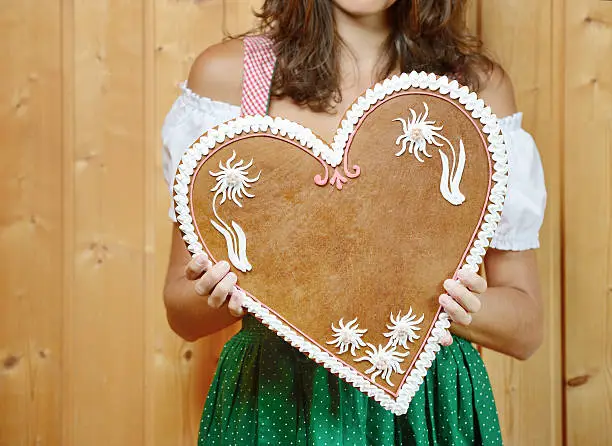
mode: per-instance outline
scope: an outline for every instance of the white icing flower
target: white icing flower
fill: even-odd
[[[407,121],[401,118],[393,119],[402,123],[404,133],[396,139],[396,145],[402,144],[402,148],[395,156],[401,156],[408,150],[409,154],[414,154],[418,161],[424,162],[420,155],[421,153],[431,159],[431,155],[427,151],[427,145],[432,144],[438,148],[442,166],[442,171],[439,188],[442,195],[448,202],[454,205],[461,205],[466,199],[459,189],[466,161],[466,156],[463,141],[459,140],[459,154],[458,157],[452,143],[439,132],[444,126],[436,127],[434,121],[427,121],[429,111],[427,104],[423,103],[425,110],[423,114],[417,115],[413,109],[409,109],[413,119]],[[444,141],[450,147],[452,162],[442,149]]]
[[[394,346],[401,345],[403,348],[408,349],[407,341],[412,342],[420,338],[415,332],[421,329],[418,325],[424,320],[424,314],[417,320],[417,315],[412,313],[412,308],[410,307],[407,315],[401,316],[401,312],[400,310],[395,318],[392,312],[390,316],[391,324],[386,327],[391,331],[383,334],[385,337],[390,338],[390,343]]]
[[[261,172],[254,178],[248,178],[248,170],[253,164],[253,160],[243,167],[244,161],[240,160],[233,165],[231,164],[236,157],[235,150],[232,156],[228,159],[224,166],[220,161],[219,164],[220,172],[215,172],[209,171],[210,175],[216,178],[216,184],[210,192],[215,192],[213,200],[213,212],[219,223],[211,219],[211,224],[225,237],[230,262],[242,272],[251,271],[252,267],[247,258],[246,249],[246,236],[243,229],[234,221],[231,222],[231,227],[218,215],[216,207],[218,197],[222,196],[219,205],[223,204],[228,198],[241,208],[243,204],[238,200],[245,197],[252,198],[255,196],[247,192],[247,188],[251,188],[251,184],[259,180]]]
[[[221,195],[220,205],[224,203],[228,197],[238,206],[243,207],[238,198],[244,198],[243,196],[253,199],[254,195],[248,193],[246,189],[251,187],[250,184],[259,180],[261,172],[255,178],[248,178],[248,169],[254,164],[252,159],[247,165],[243,166],[244,161],[240,160],[232,166],[231,163],[236,157],[235,150],[232,155],[227,161],[225,166],[219,161],[220,172],[215,172],[209,171],[210,175],[217,178],[217,183],[211,191],[216,192],[215,197]]]
[[[346,352],[350,349],[351,355],[356,356],[355,350],[360,348],[366,345],[362,338],[363,334],[367,332],[367,329],[358,329],[359,325],[356,323],[357,319],[356,318],[344,325],[343,319],[340,319],[339,324],[339,328],[337,328],[332,324],[333,335],[336,339],[327,342],[326,344],[338,346],[340,355]]]
[[[369,343],[367,345],[369,349],[366,356],[356,359],[355,362],[366,361],[370,362],[373,365],[365,371],[366,375],[371,373],[371,379],[375,381],[379,374],[391,387],[393,384],[390,378],[393,373],[404,373],[400,366],[405,357],[409,355],[409,352],[402,353],[396,351],[397,346],[393,346],[390,341],[385,347],[379,345],[378,348]]]
[[[397,118],[392,121],[400,121],[403,127],[404,133],[397,138],[396,145],[399,145],[402,141],[402,149],[395,156],[400,156],[405,153],[406,149],[417,158],[420,162],[424,162],[420,155],[421,152],[427,157],[431,158],[431,156],[427,151],[427,144],[433,144],[439,147],[444,145],[435,139],[437,138],[444,138],[436,131],[442,130],[443,126],[438,127],[434,126],[435,121],[427,121],[428,113],[428,107],[426,103],[423,103],[425,110],[424,114],[417,116],[415,110],[409,109],[413,119],[407,121],[401,118]]]

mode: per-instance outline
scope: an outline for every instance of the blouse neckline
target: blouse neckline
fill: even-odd
[[[214,100],[208,97],[202,96],[196,93],[187,86],[187,81],[184,81],[179,84],[179,87],[183,93],[184,98],[203,108],[207,108],[211,106],[217,107],[220,109],[225,109],[229,111],[235,111],[239,112],[241,107],[239,106],[220,101]]]
[[[185,98],[199,108],[207,109],[208,108],[213,107],[222,111],[239,114],[241,109],[241,106],[215,100],[208,97],[201,96],[192,90],[187,86],[187,82],[186,80],[178,84]],[[498,119],[503,130],[508,131],[518,130],[522,128],[522,124],[523,112],[518,112]]]

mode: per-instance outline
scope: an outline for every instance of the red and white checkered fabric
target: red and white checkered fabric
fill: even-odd
[[[263,115],[267,113],[271,85],[276,59],[273,49],[273,43],[269,38],[262,36],[246,36],[243,41],[244,47],[244,59],[241,110],[242,116],[254,115],[258,114]]]

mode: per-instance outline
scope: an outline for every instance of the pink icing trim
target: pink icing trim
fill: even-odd
[[[331,179],[330,184],[330,185],[334,186],[335,185],[336,186],[338,190],[342,190],[344,184],[349,180],[340,174],[338,168],[335,168],[334,173],[334,174]]]
[[[314,180],[315,184],[319,186],[324,186],[328,183],[329,179],[329,172],[327,166],[325,166],[325,176],[323,179],[320,174],[315,175]]]
[[[353,165],[352,168],[355,172],[351,172],[348,167],[348,158],[349,157],[345,156],[343,161],[343,165],[344,173],[345,173],[347,177],[352,179],[357,178],[360,174],[361,170],[359,165]],[[348,151],[347,152],[345,155],[348,155]],[[347,150],[348,149],[348,145],[347,144]]]

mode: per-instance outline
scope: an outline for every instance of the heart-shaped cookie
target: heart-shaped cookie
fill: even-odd
[[[507,155],[497,119],[474,92],[444,77],[415,72],[384,80],[355,101],[346,114],[330,146],[301,125],[279,118],[259,116],[238,118],[205,132],[183,155],[174,183],[176,211],[190,253],[207,252],[212,259],[229,259],[247,296],[244,306],[273,331],[314,360],[376,400],[395,414],[404,414],[440,348],[439,340],[450,321],[437,304],[444,279],[454,276],[463,264],[477,270],[499,221],[507,186]]]

